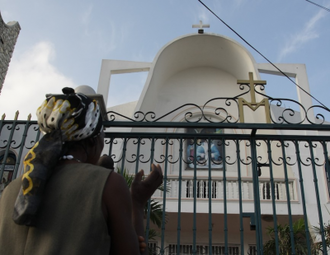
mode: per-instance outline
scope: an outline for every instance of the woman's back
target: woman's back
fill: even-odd
[[[102,211],[102,194],[107,180],[111,171],[105,168],[89,164],[77,163],[60,166],[54,169],[53,175],[47,183],[44,195],[38,216],[38,220],[35,227],[27,227],[16,225],[12,219],[12,215],[15,201],[21,184],[21,180],[16,180],[6,187],[0,200],[0,243],[0,254],[3,255],[27,254],[25,255],[64,254],[109,254],[110,248],[110,237],[108,233],[108,227]]]

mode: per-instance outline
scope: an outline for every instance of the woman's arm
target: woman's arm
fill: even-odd
[[[133,211],[132,218],[134,227],[138,236],[144,237],[145,233],[144,232],[144,226],[143,222],[144,216],[144,209],[147,202],[158,187],[162,184],[163,180],[163,176],[162,171],[160,166],[152,164],[152,170],[146,179],[142,181],[142,178],[144,174],[144,170],[141,170],[136,174],[131,187],[131,195],[132,199]],[[147,254],[147,248],[146,250],[140,254]]]
[[[158,187],[162,184],[163,178],[161,166],[152,164],[152,170],[148,177],[142,181],[144,173],[142,169],[136,174],[131,187],[131,194],[129,191],[126,182],[122,176],[114,172],[109,175],[103,194],[103,202],[104,206],[103,211],[107,220],[108,227],[111,238],[111,254],[134,254],[136,247],[143,254],[147,252],[146,245],[144,242],[144,209],[146,203]],[[97,164],[109,168],[113,163],[109,165],[108,162],[107,156],[102,156]]]
[[[111,250],[110,254],[117,255],[125,254],[130,255],[136,255],[140,254],[139,244],[138,237],[133,225],[132,220],[132,205],[130,193],[128,188],[126,182],[122,176],[116,173],[112,173],[109,177],[105,186],[103,194],[103,201],[105,208],[107,216],[107,221],[110,237],[111,235]]]

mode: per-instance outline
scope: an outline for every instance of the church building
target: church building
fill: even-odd
[[[283,64],[257,63],[249,51],[236,41],[221,35],[205,33],[201,27],[198,33],[182,36],[173,40],[160,49],[152,62],[140,62],[103,59],[97,92],[107,100],[112,75],[136,72],[149,72],[141,95],[137,101],[108,108],[107,113],[109,134],[105,149],[113,158],[119,169],[124,169],[133,174],[139,169],[148,169],[151,162],[159,163],[165,172],[166,192],[158,191],[152,199],[162,203],[166,217],[157,231],[161,236],[153,238],[149,243],[156,254],[256,254],[270,238],[267,234],[267,229],[287,224],[292,226],[301,219],[307,221],[306,228],[313,240],[306,249],[312,249],[313,243],[321,243],[323,238],[312,230],[314,226],[320,226],[320,221],[326,223],[330,218],[328,170],[329,129],[328,122],[321,123],[316,120],[311,98],[301,90],[297,90],[299,100],[296,110],[284,108],[283,101],[275,99],[266,94],[266,81],[261,80],[260,74],[283,75],[293,78],[305,91],[310,91],[305,64]],[[323,131],[318,131],[316,126],[328,127]],[[319,182],[310,181],[317,178]]]

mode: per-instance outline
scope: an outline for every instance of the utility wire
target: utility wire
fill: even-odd
[[[330,9],[326,7],[316,3],[309,0],[306,0],[306,1],[319,7],[323,9],[328,11],[329,13],[330,11]]]
[[[242,40],[255,51],[261,56],[269,63],[275,68],[283,75],[287,78],[304,92],[316,101],[321,105],[327,110],[330,111],[330,109],[303,88],[300,86],[294,81],[286,74],[273,63],[266,57],[254,47],[247,41],[237,32],[232,28],[216,14],[205,4],[201,0],[197,0],[209,11],[219,20],[233,32]]]

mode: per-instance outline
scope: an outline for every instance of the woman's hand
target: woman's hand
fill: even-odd
[[[146,250],[147,246],[145,242],[145,240],[143,236],[138,236],[139,246],[141,254],[142,253]]]
[[[162,184],[163,180],[163,175],[161,167],[157,165],[152,164],[151,169],[152,167],[152,170],[146,179],[142,180],[143,174],[144,176],[144,172],[145,171],[141,170],[136,174],[131,186],[131,196],[133,204],[133,207],[136,206],[143,208],[152,195],[161,184]]]

